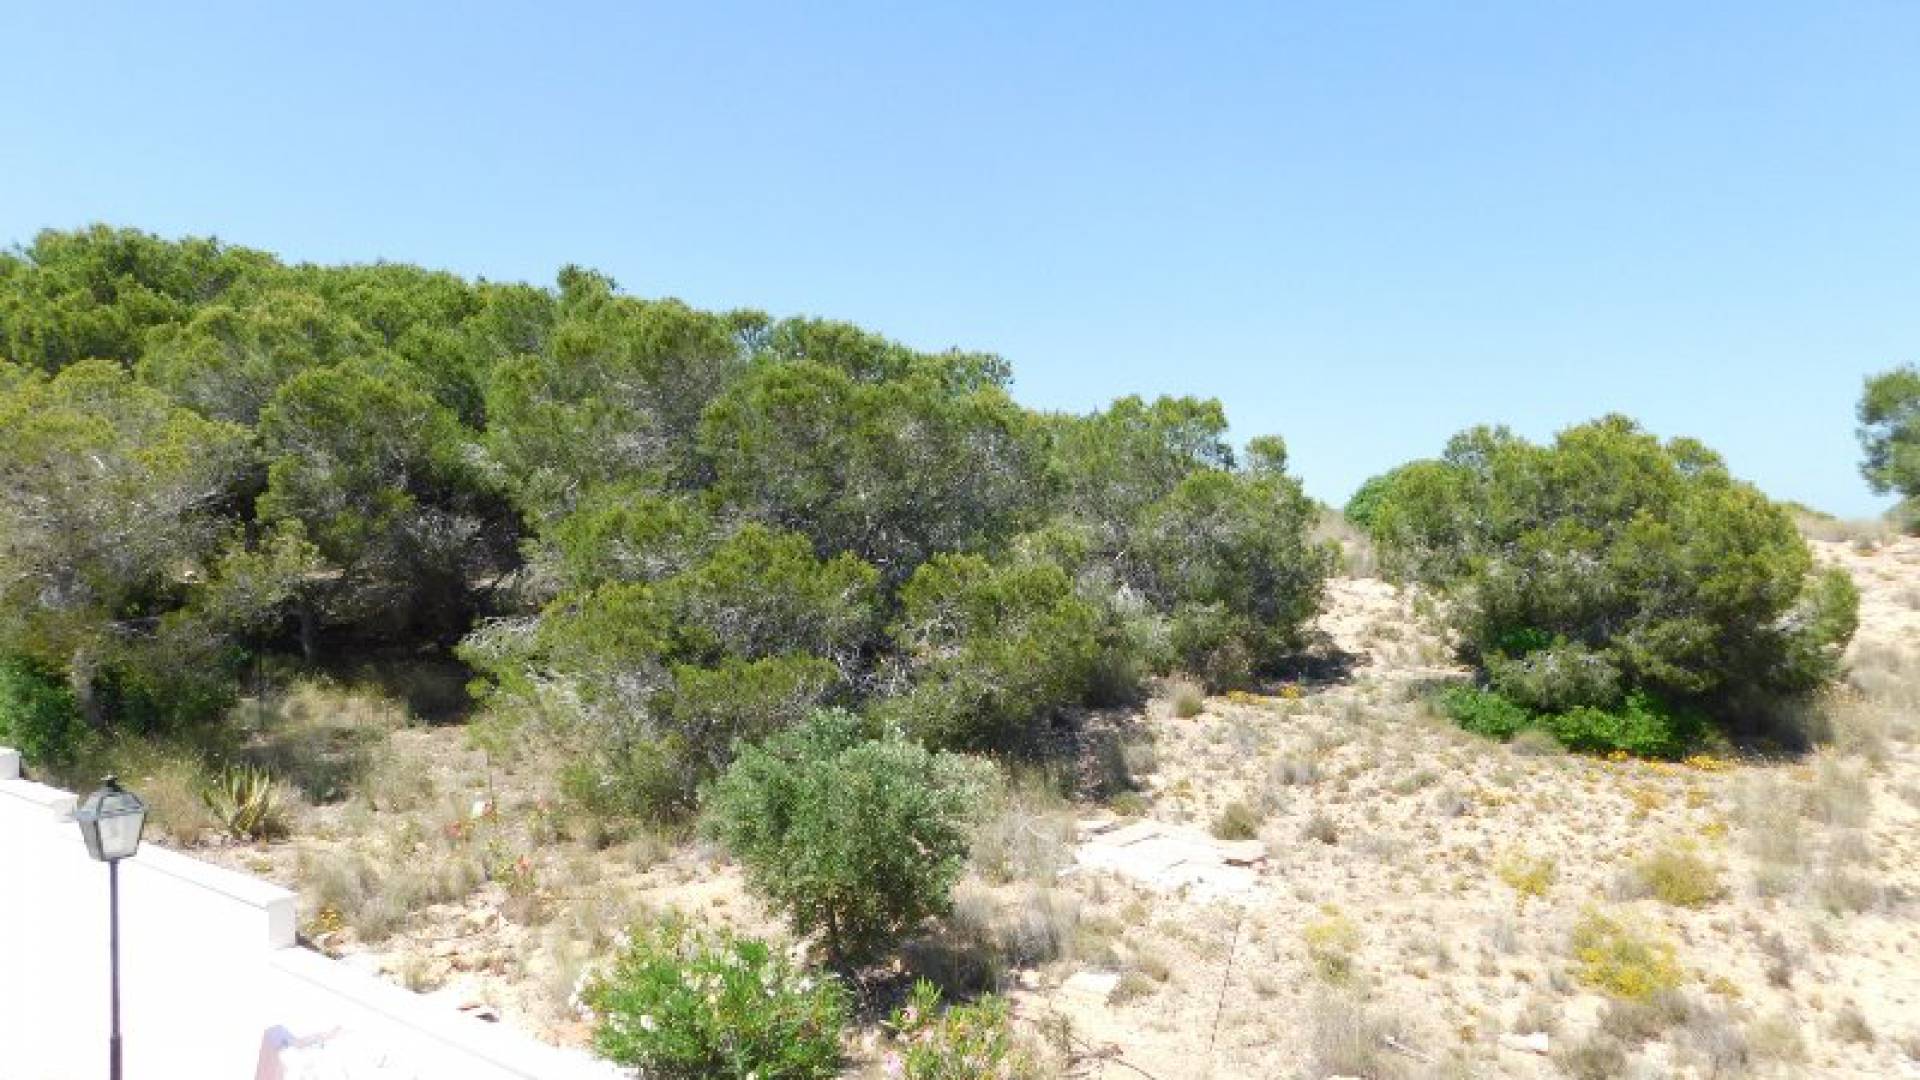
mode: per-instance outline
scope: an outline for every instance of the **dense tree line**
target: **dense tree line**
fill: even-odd
[[[29,750],[51,758],[113,730],[166,731],[219,719],[249,658],[273,651],[311,660],[378,648],[455,648],[478,671],[491,708],[575,749],[577,791],[638,813],[680,814],[736,744],[786,730],[824,704],[863,709],[938,747],[1015,752],[1040,743],[1063,708],[1130,697],[1149,673],[1182,668],[1223,686],[1247,681],[1298,644],[1333,557],[1308,537],[1314,514],[1273,437],[1235,453],[1217,402],[1127,398],[1085,417],[1033,412],[1009,397],[1010,370],[991,354],[916,351],[844,323],[705,310],[624,295],[603,275],[567,267],[552,288],[477,282],[403,265],[297,266],[246,248],[102,228],[49,233],[0,258],[0,708]]]

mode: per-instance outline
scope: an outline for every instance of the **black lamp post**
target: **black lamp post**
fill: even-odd
[[[143,831],[147,808],[143,801],[120,786],[116,777],[108,775],[102,788],[87,796],[74,813],[91,857],[109,865],[110,899],[111,1023],[110,1032],[110,1080],[122,1080],[119,973],[118,862],[137,853]]]

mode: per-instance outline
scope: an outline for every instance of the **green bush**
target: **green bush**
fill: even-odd
[[[722,932],[706,932],[678,919],[635,930],[608,969],[589,977],[578,998],[595,1019],[594,1046],[603,1057],[659,1080],[825,1080],[838,1074],[842,1061],[841,1032],[849,1013],[849,996],[835,978],[803,974],[763,942]]]
[[[1789,512],[1730,475],[1718,457],[1693,440],[1658,441],[1623,417],[1610,417],[1561,432],[1551,447],[1531,444],[1502,429],[1476,429],[1454,437],[1443,457],[1397,469],[1371,511],[1372,532],[1389,573],[1436,590],[1466,659],[1478,667],[1488,688],[1514,709],[1456,693],[1444,704],[1469,727],[1500,737],[1537,725],[1575,748],[1671,755],[1704,733],[1709,718],[1727,724],[1820,688],[1834,679],[1857,618],[1858,595],[1842,571],[1818,572]]]
[[[990,995],[971,1004],[943,1008],[939,989],[933,983],[921,979],[914,984],[909,1003],[895,1012],[887,1024],[898,1048],[889,1051],[882,1066],[887,1075],[905,1080],[1036,1080],[1041,1074],[1033,1059],[1017,1046],[1008,1029],[1009,1011],[1005,999]]]
[[[1371,531],[1382,507],[1390,496],[1392,488],[1400,470],[1396,469],[1368,478],[1351,496],[1341,512],[1347,521],[1363,531]]]
[[[891,731],[875,736],[860,718],[841,711],[821,711],[800,728],[776,735],[760,746],[746,748],[706,796],[707,827],[743,865],[750,887],[803,933],[820,935],[829,959],[839,967],[870,959],[927,918],[947,911],[971,843],[971,829],[985,787],[984,765],[956,755],[931,752]]]
[[[79,716],[70,687],[38,665],[20,658],[0,659],[0,745],[8,745],[20,750],[30,764],[58,767],[72,761],[88,733]]]
[[[920,567],[901,591],[903,615],[893,634],[913,689],[883,710],[916,735],[934,746],[976,750],[1024,749],[1032,746],[1043,724],[1058,708],[1083,701],[1091,692],[1103,653],[1102,622],[1097,608],[1077,595],[1067,574],[1052,564],[1029,562],[995,564],[975,555],[941,555]]]
[[[1697,745],[1708,729],[1704,715],[1696,710],[1665,705],[1644,692],[1634,691],[1617,707],[1606,709],[1584,706],[1540,717],[1540,725],[1569,749],[1594,753],[1617,751],[1648,758],[1675,758]]]
[[[1337,548],[1311,539],[1319,511],[1294,479],[1280,471],[1284,455],[1270,438],[1255,467],[1239,472],[1203,471],[1193,473],[1143,512],[1133,544],[1144,591],[1174,617],[1172,640],[1175,662],[1219,687],[1244,682],[1299,646],[1304,628],[1318,610],[1325,583],[1337,559]]]
[[[1442,692],[1438,700],[1441,710],[1465,730],[1503,741],[1527,730],[1544,731],[1568,749],[1594,753],[1621,751],[1641,757],[1675,758],[1697,745],[1706,733],[1708,723],[1699,711],[1672,708],[1637,690],[1609,709],[1582,705],[1562,712],[1534,712],[1496,692],[1466,687],[1454,687]]]
[[[1449,687],[1439,695],[1438,702],[1442,711],[1464,729],[1493,739],[1506,740],[1532,725],[1533,717],[1527,710],[1494,693],[1467,687]]]

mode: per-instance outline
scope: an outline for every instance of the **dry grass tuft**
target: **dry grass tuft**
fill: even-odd
[[[1650,854],[1635,865],[1634,873],[1652,896],[1664,903],[1678,907],[1699,908],[1722,899],[1726,893],[1718,868],[1701,857],[1691,842],[1678,839]]]
[[[1308,923],[1301,932],[1310,967],[1321,979],[1334,983],[1344,982],[1352,976],[1354,968],[1354,955],[1361,943],[1360,931],[1354,923],[1336,909],[1329,909],[1320,917]]]
[[[1845,761],[1831,754],[1822,754],[1816,764],[1813,783],[1806,792],[1806,809],[1809,816],[1827,825],[1849,828],[1862,828],[1871,816],[1872,794],[1863,764]]]
[[[1170,708],[1174,715],[1183,719],[1188,719],[1198,716],[1205,710],[1206,698],[1204,689],[1194,682],[1186,680],[1176,680],[1168,684],[1167,691]]]
[[[1400,1075],[1399,1062],[1390,1056],[1386,1045],[1389,1039],[1397,1039],[1398,1031],[1388,1019],[1369,1009],[1361,996],[1351,992],[1329,992],[1316,997],[1310,1007],[1309,1023],[1312,1075],[1319,1077],[1347,1076],[1352,1077],[1386,1078]]]
[[[1240,841],[1257,839],[1263,818],[1259,811],[1243,801],[1236,801],[1228,804],[1214,820],[1211,830],[1214,837],[1228,841]]]
[[[1051,883],[1070,862],[1076,827],[1071,807],[1043,778],[1028,776],[1014,778],[994,796],[990,810],[976,834],[972,853],[973,865],[984,879],[998,883],[1021,881]]]
[[[1755,1019],[1746,1027],[1746,1040],[1751,1057],[1757,1061],[1793,1064],[1805,1061],[1807,1054],[1805,1040],[1801,1030],[1801,1023],[1789,1013],[1779,1012]]]

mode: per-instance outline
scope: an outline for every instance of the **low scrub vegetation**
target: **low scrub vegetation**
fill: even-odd
[[[972,1080],[989,1077],[998,1080],[1038,1080],[1043,1075],[1032,1054],[1020,1048],[1010,1029],[1006,1000],[989,995],[969,1004],[944,1007],[939,989],[924,979],[914,984],[908,1003],[893,1013],[887,1026],[895,1046],[884,1054],[884,1073],[908,1080]]]
[[[834,978],[798,971],[763,941],[698,930],[684,920],[637,928],[608,965],[588,975],[578,1000],[594,1022],[594,1045],[604,1057],[663,1080],[826,1080],[839,1074],[842,1061],[841,1028],[848,1021],[850,997]]]
[[[1579,981],[1612,997],[1640,1002],[1676,987],[1682,977],[1670,943],[1649,932],[1643,931],[1594,910],[1584,914],[1573,930],[1571,943]]]

